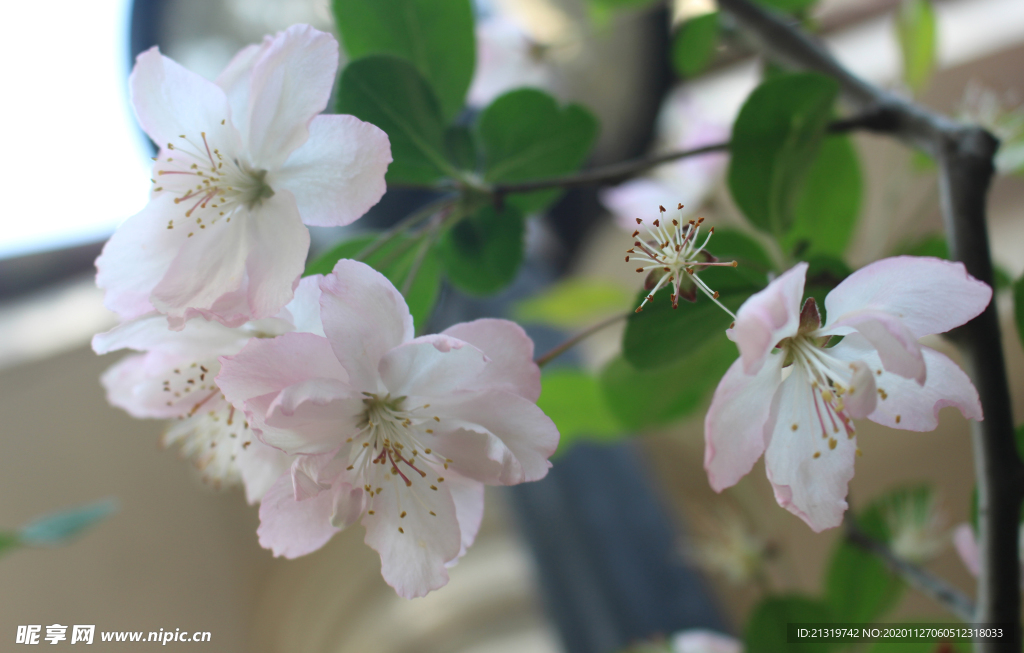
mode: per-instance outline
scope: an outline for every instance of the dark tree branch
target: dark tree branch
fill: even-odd
[[[875,127],[925,151],[939,162],[941,204],[952,256],[963,262],[970,274],[992,286],[993,274],[985,219],[986,197],[993,173],[992,159],[998,146],[997,140],[981,128],[966,126],[863,81],[842,67],[819,43],[797,29],[791,22],[747,0],[719,0],[719,7],[733,16],[767,55],[790,67],[820,72],[837,79],[847,100],[859,111],[875,113]],[[980,395],[985,420],[972,423],[976,473],[979,490],[979,519],[981,567],[974,623],[1015,624],[1015,635],[1006,641],[978,643],[978,651],[1021,651],[1020,625],[1021,599],[1017,537],[1020,509],[1024,492],[1024,469],[1015,447],[1012,414],[998,322],[993,301],[981,315],[960,329],[958,336],[968,371]]]
[[[940,604],[962,620],[969,623],[973,621],[976,609],[973,601],[943,579],[897,556],[887,545],[872,538],[865,533],[848,517],[846,521],[846,538],[853,544],[881,558],[892,572],[900,576],[911,586]]]

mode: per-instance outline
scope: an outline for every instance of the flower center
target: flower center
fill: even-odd
[[[855,435],[854,425],[845,400],[857,390],[853,380],[858,370],[857,364],[846,363],[830,356],[820,344],[821,337],[811,333],[800,333],[780,343],[786,363],[795,367],[791,373],[802,373],[808,381],[811,399],[822,438],[827,440],[829,451],[837,447],[836,438],[842,429],[851,440]],[[792,430],[797,431],[800,425],[793,423]],[[818,458],[820,453],[815,453],[813,457]]]
[[[275,194],[266,181],[267,171],[253,168],[237,157],[224,156],[219,148],[212,146],[205,132],[201,132],[200,141],[181,134],[179,144],[168,143],[165,148],[173,154],[157,164],[156,175],[160,180],[153,179],[155,192],[169,192],[175,195],[174,203],[186,205],[183,218],[168,221],[167,229],[190,228],[189,237],[222,219],[230,223],[231,216],[241,208],[250,210]]]
[[[646,286],[650,292],[635,311],[642,312],[643,306],[667,283],[673,284],[672,307],[677,309],[680,296],[684,296],[691,301],[695,301],[697,288],[735,319],[735,314],[718,301],[719,293],[710,289],[705,282],[697,276],[697,272],[711,266],[725,266],[736,267],[737,261],[719,262],[704,250],[714,231],[712,227],[701,245],[696,244],[703,219],[685,221],[671,219],[672,227],[663,224],[660,218],[653,221],[653,229],[637,218],[637,224],[644,227],[648,240],[641,238],[634,242],[634,246],[627,251],[626,261],[633,259],[644,264],[636,269],[637,273],[648,273]],[[641,235],[639,228],[631,235],[636,238]],[[661,214],[665,212],[664,207],[659,207]]]

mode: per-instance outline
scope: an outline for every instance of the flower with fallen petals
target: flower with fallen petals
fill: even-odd
[[[712,266],[723,266],[736,267],[736,261],[719,262],[704,249],[714,232],[714,227],[710,228],[707,236],[698,247],[697,241],[704,218],[693,220],[671,219],[671,228],[667,223],[663,225],[665,208],[658,206],[662,216],[653,221],[653,229],[637,217],[635,222],[646,231],[643,235],[638,228],[631,236],[637,239],[626,253],[625,262],[640,262],[637,273],[647,273],[644,286],[649,292],[635,312],[642,312],[643,307],[664,285],[671,284],[674,289],[670,297],[673,308],[677,308],[680,297],[692,302],[696,300],[698,288],[733,318],[737,317],[718,300],[719,293],[710,289],[697,275],[699,271]]]
[[[303,311],[305,307],[316,304],[319,293],[318,277],[308,277],[299,284],[295,300],[275,317],[252,322],[233,328],[200,319],[190,320],[181,332],[168,330],[165,316],[154,313],[132,320],[93,338],[93,349],[100,354],[126,348],[142,352],[125,358],[107,370],[101,378],[109,402],[138,418],[174,420],[162,436],[164,446],[178,445],[181,455],[194,463],[206,481],[217,487],[227,487],[243,483],[249,503],[257,503],[270,486],[291,465],[292,457],[264,444],[255,438],[242,412],[226,400],[215,379],[220,370],[219,356],[237,353],[252,337],[271,337],[294,330],[323,334],[318,311]]]
[[[864,417],[890,427],[926,432],[936,428],[939,408],[955,405],[967,419],[983,419],[978,395],[965,373],[945,356],[918,343],[919,337],[947,331],[979,315],[991,300],[991,288],[967,274],[963,264],[925,257],[895,257],[872,263],[846,278],[824,299],[828,322],[822,327],[814,299],[808,299],[801,308],[807,264],[800,263],[743,303],[728,336],[737,343],[741,357],[730,367],[717,388],[705,421],[705,469],[716,492],[735,484],[765,453],[767,473],[779,504],[800,517],[816,531],[838,526],[847,507],[845,499],[858,451],[853,419]],[[828,347],[831,336],[844,336],[838,344]]]
[[[364,264],[343,259],[320,283],[320,310],[326,337],[292,332],[273,339],[252,341],[237,354],[224,358],[217,381],[230,401],[241,406],[264,442],[297,456],[290,472],[278,479],[261,502],[260,543],[289,559],[319,549],[338,531],[360,519],[366,531],[366,542],[380,554],[384,579],[406,598],[421,596],[447,583],[447,570],[474,540],[483,512],[483,484],[512,484],[544,478],[559,438],[556,427],[535,404],[540,392],[539,369],[533,361],[533,343],[515,323],[490,318],[456,325],[440,334],[414,338],[412,319],[404,299],[385,277]]]
[[[148,205],[118,228],[97,260],[97,284],[106,291],[106,306],[127,320],[155,311],[165,314],[172,329],[180,330],[191,317],[199,315],[232,326],[272,316],[289,302],[304,267],[309,244],[308,226],[341,226],[356,220],[380,199],[385,189],[384,175],[392,156],[385,132],[352,116],[320,115],[329,100],[338,61],[338,44],[332,36],[300,24],[240,51],[214,83],[188,71],[153,48],[139,55],[130,79],[132,101],[141,126],[160,148],[153,169],[153,191]]]

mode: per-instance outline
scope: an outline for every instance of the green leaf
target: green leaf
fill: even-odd
[[[874,623],[894,607],[903,594],[903,582],[891,573],[884,562],[877,556],[850,543],[844,539],[840,539],[834,549],[826,571],[825,584],[825,598],[835,615],[842,615],[844,621],[854,623]]]
[[[755,0],[760,4],[788,13],[796,13],[808,9],[815,4],[818,0]]]
[[[780,237],[795,221],[796,208],[805,176],[817,153],[838,92],[838,83],[819,74],[802,73],[776,77],[761,84],[747,99],[733,127],[728,184],[736,203],[756,227]]]
[[[927,84],[935,67],[936,57],[936,19],[931,3],[927,0],[902,0],[896,18],[896,27],[897,37],[903,58],[904,70],[903,79],[912,90],[920,90]]]
[[[436,249],[431,249],[425,256],[410,289],[406,300],[418,331],[423,328],[429,317],[439,294],[441,274],[441,264]],[[399,236],[369,255],[364,262],[383,274],[399,289],[403,286],[417,255],[423,238]],[[329,274],[339,259],[355,257],[378,238],[378,234],[365,234],[341,243],[308,264],[304,276],[315,274]]]
[[[598,134],[598,120],[582,106],[573,103],[560,109],[554,98],[542,91],[531,89],[520,89],[501,95],[482,111],[477,124],[477,132],[484,156],[486,181],[507,183],[541,179],[571,173],[577,170],[585,160]],[[539,211],[554,201],[562,191],[555,189],[530,193],[509,195],[505,202],[515,205],[525,213]]]
[[[61,545],[105,519],[117,510],[119,504],[113,499],[106,499],[78,507],[60,511],[37,518],[19,529],[18,538],[21,543],[28,546],[54,546]]]
[[[440,254],[449,280],[462,291],[475,295],[485,295],[497,292],[513,281],[523,260],[525,224],[521,211],[513,205],[506,205],[500,214],[490,204],[464,219],[444,235],[439,246]]]
[[[17,533],[6,531],[0,531],[0,557],[15,550],[21,546],[21,543]]]
[[[638,370],[620,356],[611,360],[600,373],[600,380],[606,403],[611,411],[623,423],[634,429],[663,425],[692,413],[703,406],[714,388],[737,356],[736,346],[723,333],[705,341],[699,346],[689,348],[684,355],[668,365],[654,369]]]
[[[798,643],[787,643],[787,625],[791,623],[830,623],[833,619],[833,614],[826,603],[801,595],[792,594],[783,596],[771,596],[761,601],[754,609],[749,619],[744,635],[744,653],[822,653],[839,647],[835,643],[823,640]],[[840,615],[840,619],[846,620],[846,615]]]
[[[351,114],[380,128],[388,134],[393,160],[388,169],[385,180],[389,183],[430,184],[447,175],[456,176],[455,172],[445,157],[445,126],[436,97],[428,84],[414,66],[405,60],[388,55],[376,55],[351,62],[342,73],[336,108],[338,113]]]
[[[1024,275],[1013,284],[1014,316],[1018,335],[1022,344],[1024,344]]]
[[[719,17],[717,11],[692,18],[683,23],[674,37],[672,45],[671,59],[677,74],[685,78],[694,77],[704,70],[713,60],[719,40]]]
[[[517,302],[513,308],[513,317],[517,322],[541,324],[563,329],[581,328],[613,313],[628,310],[632,301],[632,294],[624,290],[620,285],[596,279],[578,277],[566,279],[550,286],[539,294]]]
[[[782,240],[783,248],[791,252],[799,249],[807,253],[822,254],[840,257],[844,254],[857,222],[863,193],[863,180],[857,155],[851,139],[846,136],[830,136],[825,139],[806,176],[796,202],[794,223]]]
[[[448,159],[459,169],[467,171],[476,171],[479,166],[479,151],[474,133],[467,127],[460,125],[452,125],[445,131],[445,149]]]
[[[433,89],[439,100],[443,116],[448,122],[461,111],[473,75],[475,52],[474,19],[470,0],[333,0],[332,7],[346,51],[352,60],[375,54],[391,54],[411,62]]]
[[[623,427],[609,410],[602,395],[598,379],[584,371],[566,368],[560,368],[544,372],[542,378],[542,392],[537,404],[554,422],[560,432],[560,440],[556,456],[563,454],[574,443],[585,440],[614,442],[624,436]]]

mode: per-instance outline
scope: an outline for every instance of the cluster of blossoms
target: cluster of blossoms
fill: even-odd
[[[137,417],[175,420],[165,434],[215,485],[243,484],[250,503],[260,503],[260,543],[288,558],[315,551],[341,529],[361,519],[368,544],[381,554],[383,577],[404,597],[420,596],[447,583],[447,570],[473,542],[483,514],[483,484],[511,484],[543,478],[559,439],[555,426],[536,405],[541,383],[531,341],[517,324],[489,319],[454,326],[441,334],[416,338],[405,298],[380,273],[357,261],[341,260],[330,275],[301,278],[310,243],[307,226],[342,226],[359,218],[383,196],[391,152],[385,132],[352,116],[324,115],[339,63],[335,38],[306,26],[296,26],[240,51],[214,83],[188,71],[153,49],[140,55],[130,80],[135,115],[161,151],[155,159],[150,204],[118,228],[97,260],[97,282],[123,323],[92,341],[98,354],[125,348],[141,352],[123,359],[101,377],[110,402]]]

